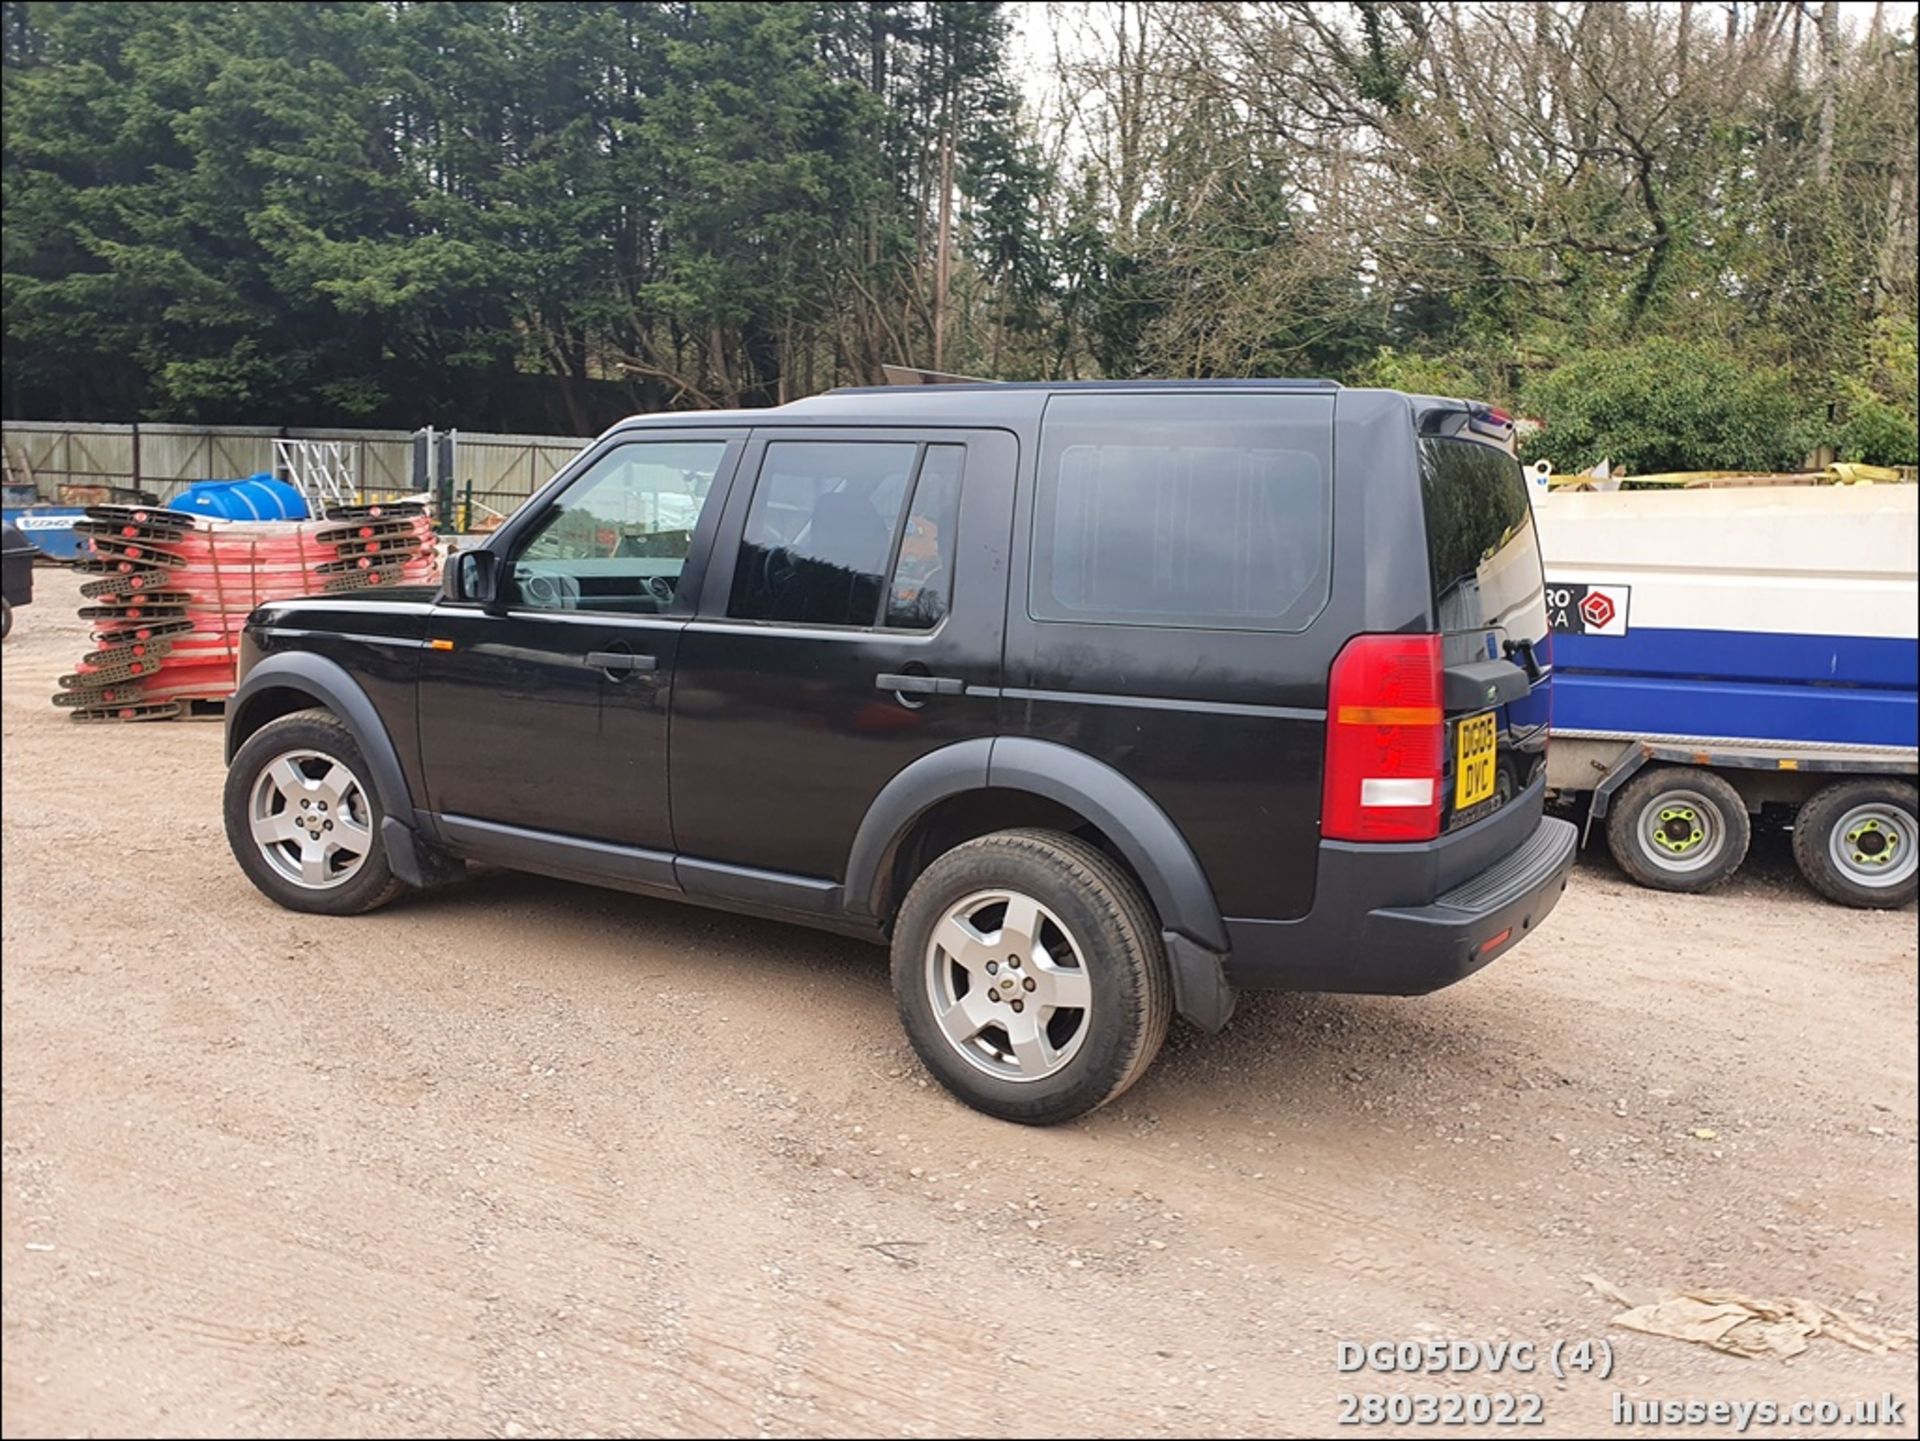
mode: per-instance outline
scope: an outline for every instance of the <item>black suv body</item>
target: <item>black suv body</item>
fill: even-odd
[[[891,943],[903,1019],[923,1059],[963,1100],[1014,1120],[1057,1121],[1117,1095],[1152,1059],[1172,1009],[1217,1030],[1241,987],[1419,994],[1461,979],[1525,936],[1558,900],[1574,857],[1573,827],[1542,814],[1552,657],[1530,509],[1505,416],[1464,402],[1301,381],[920,386],[836,392],[771,410],[634,418],[600,437],[481,547],[455,556],[443,588],[278,601],[251,617],[228,723],[227,827],[243,869],[282,905],[343,914],[455,875],[467,859],[808,923]]]

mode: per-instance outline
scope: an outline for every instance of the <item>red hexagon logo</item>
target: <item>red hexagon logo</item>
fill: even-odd
[[[1580,613],[1587,624],[1596,629],[1602,629],[1612,622],[1616,613],[1614,604],[1610,597],[1602,593],[1595,592],[1588,595],[1580,602]]]

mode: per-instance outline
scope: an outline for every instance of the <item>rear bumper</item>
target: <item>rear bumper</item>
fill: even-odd
[[[1423,902],[1406,894],[1413,847],[1364,847],[1322,843],[1313,908],[1306,916],[1288,921],[1227,919],[1231,950],[1226,979],[1240,988],[1407,995],[1424,994],[1466,978],[1527,936],[1553,908],[1563,892],[1577,852],[1578,828],[1563,820],[1539,815],[1535,826],[1521,843],[1490,865]]]

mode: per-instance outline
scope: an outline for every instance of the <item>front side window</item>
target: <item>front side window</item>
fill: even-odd
[[[740,545],[728,611],[734,618],[834,626],[875,626],[921,446],[909,442],[825,441],[777,441],[767,445]]]
[[[1036,619],[1173,627],[1291,631],[1303,629],[1326,603],[1331,565],[1331,399],[1267,394],[1122,394],[1057,396],[1049,402],[1043,424],[1029,608]]]
[[[581,610],[628,614],[655,614],[671,607],[695,530],[728,446],[725,440],[699,441],[642,441],[625,444],[605,455],[564,491],[519,549],[509,574],[510,603],[524,608]]]

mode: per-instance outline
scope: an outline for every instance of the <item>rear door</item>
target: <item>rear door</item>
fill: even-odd
[[[1544,766],[1550,716],[1551,640],[1540,554],[1526,482],[1519,463],[1498,439],[1475,433],[1469,411],[1453,411],[1442,423],[1449,433],[1425,433],[1419,441],[1423,503],[1434,614],[1442,639],[1447,725],[1442,832],[1464,828],[1495,813],[1538,778]]]
[[[698,614],[681,639],[672,714],[672,808],[682,884],[804,909],[827,906],[861,821],[883,786],[913,761],[942,745],[995,733],[1006,599],[1008,531],[1018,447],[1012,434],[1000,431],[874,428],[756,427],[732,491]]]

